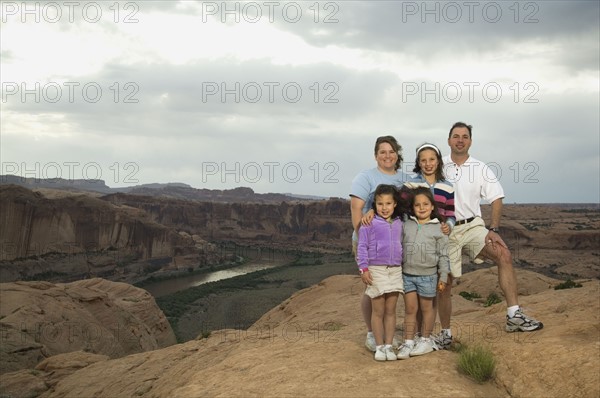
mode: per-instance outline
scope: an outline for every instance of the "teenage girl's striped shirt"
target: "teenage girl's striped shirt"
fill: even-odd
[[[421,174],[417,174],[416,176],[409,179],[404,185],[409,188],[424,187],[430,188],[438,208],[439,214],[446,218],[446,223],[449,224],[451,229],[454,227],[456,221],[454,209],[454,188],[451,182],[444,180],[436,181],[433,185],[429,184]]]

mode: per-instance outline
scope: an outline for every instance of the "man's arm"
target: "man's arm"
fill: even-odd
[[[499,226],[503,204],[502,198],[494,200],[491,204],[492,207],[491,212],[491,221],[488,228],[499,228]],[[499,234],[490,230],[486,237],[486,243],[495,244],[499,244],[504,247],[508,249],[508,247]]]
[[[502,198],[498,198],[500,199],[497,199],[491,203],[491,222],[489,225],[490,228],[499,228],[500,224],[500,220],[503,206],[503,202]]]

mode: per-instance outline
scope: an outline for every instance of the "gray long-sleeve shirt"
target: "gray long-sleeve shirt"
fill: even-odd
[[[434,219],[425,224],[419,224],[414,217],[411,217],[404,222],[403,237],[403,273],[413,275],[432,275],[439,272],[441,281],[446,283],[450,268],[448,253],[448,237],[441,232],[439,220]]]

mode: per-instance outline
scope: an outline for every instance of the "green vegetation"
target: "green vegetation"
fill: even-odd
[[[493,292],[489,294],[484,303],[485,308],[486,307],[502,302],[502,299],[497,293]],[[464,291],[459,293],[459,295],[467,300],[472,301],[476,299],[482,298],[482,296],[476,292],[470,292]]]
[[[600,209],[596,208],[578,208],[574,209],[569,209],[561,210],[561,212],[568,213],[600,213]]]
[[[572,279],[566,279],[568,280],[559,284],[554,287],[555,290],[567,289],[576,288],[582,287],[582,285],[571,280]]]
[[[480,345],[473,346],[464,346],[460,348],[458,363],[458,367],[461,372],[472,378],[479,383],[482,383],[492,378],[494,373],[496,362],[491,350]]]
[[[179,342],[200,338],[202,333],[225,328],[244,329],[250,326],[261,316],[297,291],[311,286],[332,275],[345,274],[355,274],[356,266],[353,260],[344,262],[339,260],[348,257],[344,254],[320,256],[310,253],[305,253],[305,257],[300,259],[290,258],[290,263],[281,266],[204,284],[168,295],[156,298],[157,304],[164,313],[172,327]],[[343,325],[327,324],[328,331],[334,331]]]
[[[290,264],[296,266],[301,266],[322,265],[323,263],[322,259],[322,254],[314,253],[310,253],[302,255],[303,254],[299,252],[294,254],[296,254],[296,259]]]
[[[27,281],[50,281],[54,279],[67,279],[70,275],[66,273],[62,272],[50,271],[44,271],[46,272],[38,273],[34,275],[23,276],[20,280]]]
[[[595,226],[592,226],[585,224],[577,224],[573,227],[570,227],[567,229],[572,230],[578,231],[589,230],[595,230],[599,229],[594,227]]]
[[[334,332],[332,331],[339,331],[344,325],[340,323],[331,321],[323,324],[323,326],[322,330]]]
[[[460,296],[468,300],[472,301],[477,298],[482,298],[480,297],[482,296],[475,292],[470,292],[464,291],[459,293]]]
[[[521,223],[527,230],[532,231],[538,231],[539,229],[535,224]]]
[[[265,283],[264,277],[267,276],[270,270],[261,270],[243,275],[214,282],[210,282],[165,296],[156,298],[156,302],[174,326],[173,318],[177,319],[187,311],[189,305],[201,298],[226,291],[242,289],[253,289],[262,283]]]
[[[502,302],[502,299],[497,293],[493,292],[488,295],[488,296],[485,303],[484,302],[484,307],[488,307],[495,304]]]
[[[306,288],[310,286],[304,281],[299,281],[294,284],[294,288],[298,289],[296,290],[301,290]]]

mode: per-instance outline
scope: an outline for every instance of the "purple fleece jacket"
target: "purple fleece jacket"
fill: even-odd
[[[402,244],[403,222],[398,218],[393,219],[389,222],[377,215],[373,219],[371,225],[360,227],[359,232],[357,255],[357,261],[359,269],[364,271],[371,265],[377,265],[400,266],[402,263]]]

